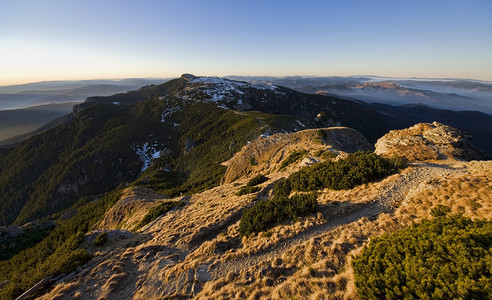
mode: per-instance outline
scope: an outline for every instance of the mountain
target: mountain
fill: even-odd
[[[94,257],[82,261],[76,270],[36,278],[37,288],[31,289],[29,296],[41,299],[61,298],[152,299],[162,298],[207,299],[259,297],[277,299],[316,297],[329,298],[359,298],[358,291],[359,283],[353,260],[361,255],[368,244],[392,233],[405,239],[401,228],[411,228],[438,213],[451,212],[474,218],[490,218],[489,191],[492,166],[490,161],[462,161],[450,155],[447,160],[425,159],[409,164],[395,174],[386,174],[382,178],[341,190],[319,187],[314,212],[276,222],[263,231],[244,236],[239,232],[250,208],[273,200],[277,191],[283,186],[280,182],[302,178],[302,174],[313,180],[316,173],[306,172],[327,165],[336,165],[357,157],[366,157],[352,164],[352,170],[377,158],[370,154],[350,154],[351,151],[370,147],[366,139],[353,129],[338,127],[334,128],[305,130],[294,133],[281,133],[255,140],[241,148],[227,163],[228,181],[205,191],[168,199],[165,195],[140,187],[129,187],[123,190],[114,201],[114,205],[95,223],[95,227],[82,238],[77,250],[92,253]],[[435,144],[430,139],[428,145],[437,151],[441,145],[453,143],[454,129],[437,124],[417,124],[422,131],[404,131],[391,133],[407,140],[442,129],[449,133]],[[474,232],[477,243],[473,244],[473,256],[480,257],[489,231],[485,226]],[[154,209],[166,203],[180,203],[162,213],[139,229],[131,231]],[[349,171],[332,174],[331,180],[338,181],[350,175]],[[402,139],[397,146],[409,153],[416,144],[408,145]],[[242,195],[238,192],[246,186],[258,187],[255,191]],[[433,263],[433,269],[446,268],[440,259]],[[440,247],[446,249],[448,258],[456,253],[440,242]],[[19,281],[6,283],[4,290],[10,291]],[[382,272],[370,271],[366,275],[381,276]],[[417,276],[427,276],[422,265]],[[259,175],[267,175],[262,181],[253,180]],[[475,285],[475,292],[483,293],[484,289]],[[249,164],[250,157],[256,158],[257,164]],[[434,245],[432,239],[420,246]],[[478,277],[487,273],[477,268]],[[97,242],[102,235],[107,237],[104,242]],[[442,232],[453,230],[448,224]],[[257,214],[266,217],[268,210]],[[368,165],[356,171],[366,171]],[[449,286],[456,279],[451,276]],[[462,291],[467,295],[469,288]],[[393,285],[401,287],[406,283]]]
[[[6,145],[10,144],[8,139],[33,131],[45,125],[49,122],[55,119],[71,112],[73,108],[74,103],[61,103],[57,104],[41,105],[22,109],[6,110],[0,110],[0,145]]]
[[[416,125],[407,130],[388,132],[384,116],[362,103],[332,96],[306,94],[272,84],[263,85],[212,77],[201,77],[185,74],[179,78],[123,94],[90,98],[52,128],[28,138],[13,148],[0,150],[0,222],[8,226],[0,227],[0,248],[5,259],[0,262],[0,298],[78,299],[235,298],[357,298],[359,289],[372,283],[359,275],[382,278],[386,290],[395,291],[393,277],[384,272],[365,271],[352,261],[367,257],[366,245],[376,243],[388,234],[406,238],[398,229],[411,228],[433,216],[437,224],[467,225],[476,243],[463,245],[473,255],[465,257],[466,251],[453,251],[437,241],[417,242],[414,246],[445,250],[447,261],[480,260],[456,265],[457,272],[449,274],[446,262],[435,260],[432,273],[419,267],[418,277],[436,273],[451,290],[442,292],[446,298],[456,286],[467,287],[487,275],[486,264],[490,234],[489,221],[447,218],[446,213],[460,213],[465,218],[490,218],[490,161],[469,161],[483,158],[471,145],[469,136],[454,128],[438,123]],[[422,289],[436,291],[435,285],[421,286],[411,271],[403,268],[403,273],[410,276],[415,285],[404,286],[411,292]],[[487,285],[481,281],[472,292],[487,296]],[[469,277],[455,278],[469,265],[476,269]],[[445,236],[449,240],[460,242],[457,238]]]
[[[305,77],[295,76],[293,77],[230,77],[254,83],[264,83],[277,84],[292,88],[301,92],[328,95],[336,95],[358,99],[370,103],[380,103],[394,105],[419,104],[438,109],[461,111],[478,111],[492,115],[492,82],[462,79],[420,79],[388,78],[373,76],[352,76],[342,77],[338,76],[326,77]]]
[[[122,80],[93,80],[71,81],[50,81],[8,86],[0,86],[0,145],[9,145],[17,143],[25,138],[41,131],[40,128],[47,129],[45,125],[64,114],[71,113],[73,105],[83,102],[88,97],[97,95],[102,96],[110,95],[136,89],[142,86],[157,82],[161,83],[165,80],[141,79],[126,79]]]
[[[371,76],[325,77],[305,77],[295,76],[282,78],[276,77],[231,77],[257,84],[263,83],[280,84],[302,92],[333,96],[344,96],[379,112],[391,129],[403,129],[424,122],[431,123],[435,121],[456,127],[474,136],[474,144],[487,153],[492,158],[492,142],[488,137],[492,135],[492,83],[482,81],[458,79],[437,79],[433,80],[415,79],[386,78]]]
[[[281,87],[251,84],[219,78],[199,77],[184,75],[180,78],[158,85],[148,85],[136,91],[105,97],[91,97],[81,104],[74,107],[74,115],[64,119],[62,124],[29,138],[0,157],[0,167],[3,171],[0,176],[1,214],[0,224],[23,223],[56,213],[71,206],[80,198],[109,191],[120,184],[128,184],[140,177],[139,184],[172,194],[185,193],[210,187],[219,183],[225,168],[219,164],[229,158],[244,144],[262,134],[267,135],[282,131],[291,131],[322,126],[324,122],[333,118],[339,123],[359,130],[373,141],[387,130],[384,119],[376,112],[357,103],[340,98],[305,94]],[[314,119],[321,112],[327,116]],[[149,168],[153,159],[157,163]]]

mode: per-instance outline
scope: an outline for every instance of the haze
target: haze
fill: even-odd
[[[367,74],[384,76],[492,79],[492,17],[492,2],[486,1],[270,1],[58,1],[0,1],[0,85],[47,80],[86,79],[141,77],[174,77],[186,72],[201,75],[268,75],[272,76],[309,75],[321,76]]]

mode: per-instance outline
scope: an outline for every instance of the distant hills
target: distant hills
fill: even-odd
[[[148,84],[161,84],[166,79],[124,79],[122,80],[92,80],[70,81],[49,81],[7,86],[0,86],[0,145],[6,145],[20,140],[30,135],[29,133],[43,126],[52,120],[72,111],[72,106],[86,100],[86,98],[93,96],[105,96],[137,89]]]
[[[302,92],[320,94],[331,94],[358,99],[371,103],[380,103],[393,105],[420,104],[440,109],[462,111],[478,111],[492,115],[492,82],[460,79],[417,79],[386,78],[373,76],[323,77],[302,77],[298,76],[288,77],[233,77],[234,79],[243,80],[254,83],[266,83],[282,85]]]

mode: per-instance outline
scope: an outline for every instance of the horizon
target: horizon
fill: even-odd
[[[338,1],[311,1],[303,4],[293,1],[250,1],[246,3],[226,2],[217,0],[176,3],[169,1],[148,1],[144,3],[133,1],[87,1],[81,2],[20,0],[0,3],[0,44],[1,86],[47,81],[56,81],[125,78],[172,78],[181,76],[181,70],[189,70],[194,74],[212,74],[219,77],[235,76],[306,77],[357,76],[352,74],[381,74],[364,76],[415,78],[467,79],[492,82],[492,40],[488,38],[492,28],[492,3],[488,1],[415,1],[408,3],[385,1],[374,3],[359,0],[342,3]]]
[[[404,77],[399,77],[379,75],[362,75],[358,74],[350,75],[287,75],[283,76],[257,75],[227,75],[223,76],[211,75],[197,75],[193,73],[185,72],[177,76],[167,77],[137,77],[109,78],[93,78],[71,79],[60,79],[46,80],[22,82],[7,84],[0,84],[0,87],[5,87],[26,85],[33,84],[55,82],[70,82],[93,81],[120,81],[136,79],[137,80],[170,80],[178,78],[184,74],[190,74],[199,77],[218,77],[222,78],[245,77],[287,78],[293,77],[310,78],[318,78],[341,77],[364,77],[381,78],[381,81],[392,80],[396,81],[401,80],[430,81],[471,81],[492,84],[492,80],[484,80],[473,78],[455,78],[433,77],[418,77],[414,76]]]

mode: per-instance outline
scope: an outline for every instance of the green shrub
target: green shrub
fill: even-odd
[[[287,179],[281,179],[275,184],[274,189],[274,197],[289,197],[290,194],[292,190],[290,183]]]
[[[446,216],[450,211],[451,213],[451,208],[447,206],[440,204],[431,209],[431,215],[435,217],[442,217]]]
[[[255,186],[260,184],[268,180],[269,178],[261,174],[258,175],[252,178],[248,181],[247,186]]]
[[[240,196],[253,193],[260,191],[261,188],[260,187],[252,186],[244,186],[235,194],[238,196]]]
[[[96,237],[94,241],[94,245],[99,246],[101,246],[105,244],[108,240],[108,236],[107,232],[103,232]]]
[[[291,174],[287,179],[292,190],[297,191],[314,191],[326,188],[338,190],[345,189],[350,189],[358,185],[370,182],[374,180],[381,179],[393,173],[398,169],[389,161],[371,152],[356,152],[358,153],[349,154],[346,159],[340,160],[335,162],[331,161],[327,161],[319,163],[303,168],[299,171]]]
[[[78,213],[70,219],[57,221],[57,226],[39,243],[18,253],[9,259],[4,261],[0,261],[0,281],[7,280],[11,281],[4,288],[0,289],[0,299],[14,299],[43,278],[73,271],[78,266],[85,264],[92,256],[82,249],[78,249],[79,244],[83,241],[84,235],[91,227],[100,222],[105,213],[114,203],[120,199],[121,194],[121,190],[116,190],[101,196],[98,201],[83,202],[77,205]]]
[[[316,133],[317,137],[322,138],[324,138],[322,139],[326,138],[326,134],[324,130],[319,129],[315,131],[317,132]]]
[[[353,260],[353,266],[355,277],[355,283],[361,299],[488,299],[492,293],[492,222],[485,220],[472,221],[471,219],[460,216],[438,217],[431,220],[425,220],[408,228],[373,239],[363,251],[361,255]]]
[[[160,204],[150,209],[149,211],[139,223],[133,230],[134,231],[135,231],[141,228],[154,220],[161,215],[165,214],[166,213],[172,209],[176,207],[180,207],[184,205],[184,203],[180,201],[169,201]]]
[[[284,169],[284,168],[293,163],[303,158],[308,152],[307,150],[303,149],[301,150],[295,151],[290,154],[289,155],[281,164],[280,166],[280,170]]]
[[[328,150],[326,151],[321,154],[321,158],[322,158],[327,160],[328,159],[333,159],[337,157],[338,156],[337,154],[332,152]]]
[[[279,223],[280,223],[288,219],[293,219],[305,216],[311,213],[315,212],[317,203],[316,199],[317,197],[316,193],[311,193],[307,194],[298,194],[289,198],[282,196],[267,200],[260,201],[251,207],[245,210],[241,218],[240,223],[239,232],[241,236],[247,236],[255,232],[265,231]]]

